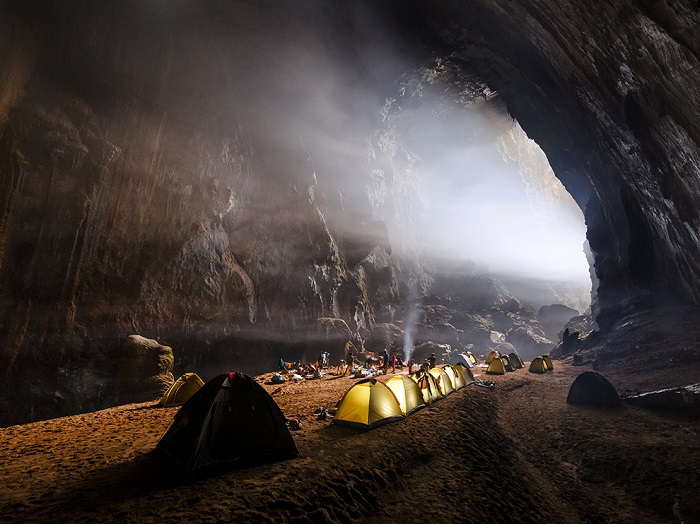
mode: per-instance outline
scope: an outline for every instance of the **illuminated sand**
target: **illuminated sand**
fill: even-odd
[[[198,522],[452,522],[484,521],[493,522],[579,522],[583,520],[629,522],[673,522],[675,513],[690,521],[697,518],[693,496],[697,492],[700,463],[699,421],[625,406],[615,412],[571,406],[564,402],[571,380],[584,369],[557,362],[553,374],[535,375],[524,370],[491,378],[497,383],[494,391],[469,386],[397,423],[362,432],[315,420],[314,408],[332,408],[354,380],[328,375],[320,380],[275,385],[264,384],[288,417],[300,418],[302,429],[293,433],[302,457],[293,460],[228,472],[190,484],[178,484],[165,461],[152,451],[178,408],[155,408],[152,403],[127,405],[98,412],[0,429],[1,466],[0,504],[16,522],[177,522],[192,519]],[[258,378],[269,383],[270,374]]]

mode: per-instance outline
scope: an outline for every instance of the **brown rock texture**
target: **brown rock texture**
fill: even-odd
[[[171,348],[160,344],[155,340],[136,335],[130,335],[123,345],[118,364],[118,372],[119,404],[124,404],[159,399],[174,382],[173,372],[174,356]]]

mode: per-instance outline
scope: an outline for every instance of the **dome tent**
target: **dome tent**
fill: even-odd
[[[183,404],[204,385],[203,381],[196,373],[188,372],[179,377],[166,391],[158,404],[165,407],[181,405]]]
[[[515,371],[516,367],[515,369],[511,364],[509,357],[506,355],[501,355],[500,359],[501,359],[504,368],[506,372],[511,372]]]
[[[385,383],[392,391],[397,399],[404,415],[407,415],[425,406],[425,404],[421,390],[415,382],[405,375],[396,375],[390,379]]]
[[[465,384],[464,375],[458,368],[463,368],[461,365],[457,366],[453,366],[448,364],[443,367],[444,372],[448,375],[455,390],[461,389]]]
[[[547,365],[544,359],[540,356],[533,359],[529,367],[529,371],[535,373],[544,373],[548,370]]]
[[[521,369],[525,367],[523,362],[521,358],[516,352],[513,352],[508,355],[508,358],[513,369]]]
[[[554,368],[552,361],[549,355],[545,354],[541,356],[547,366],[547,371],[552,371]]]
[[[252,378],[237,371],[219,375],[200,388],[180,409],[175,416],[172,424],[157,445],[157,449],[166,454],[181,470],[186,480],[200,476],[210,470],[228,465],[253,463],[298,457],[298,450],[286,425],[286,419],[272,397]]]
[[[428,373],[433,376],[438,387],[443,396],[446,396],[456,390],[448,374],[441,368],[437,367],[428,370]]]
[[[380,425],[396,421],[405,417],[398,400],[392,391],[387,385],[372,378],[368,378],[357,383],[348,390],[339,403],[338,407],[332,422],[336,424],[344,425],[366,429],[371,429]]]
[[[466,367],[470,368],[474,366],[474,363],[471,358],[467,355],[463,353],[458,353],[451,358],[448,363],[452,365],[460,364]]]
[[[464,383],[470,382],[475,380],[474,375],[474,374],[471,368],[461,365],[462,364],[458,364],[452,367],[462,372],[463,376]]]
[[[600,374],[593,371],[588,371],[581,374],[575,379],[570,388],[567,397],[567,403],[574,404],[581,404],[608,407],[616,407],[620,402],[619,396],[616,390],[608,380]]]
[[[487,374],[494,374],[501,375],[505,374],[506,370],[503,361],[500,357],[496,357],[491,360],[486,371]]]
[[[418,371],[411,377],[417,384],[422,393],[425,404],[431,403],[437,400],[444,398],[444,396],[441,392],[434,378],[430,373],[422,371]]]
[[[487,355],[485,359],[485,364],[489,364],[495,359],[496,359],[500,358],[500,354],[499,351],[495,350],[491,350]]]

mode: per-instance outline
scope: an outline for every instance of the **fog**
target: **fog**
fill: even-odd
[[[481,272],[513,278],[568,282],[590,287],[589,268],[583,252],[585,229],[581,212],[553,175],[542,152],[530,141],[505,110],[505,103],[477,78],[468,77],[468,66],[456,58],[428,56],[373,11],[372,2],[341,5],[312,1],[298,5],[273,2],[205,2],[207,9],[188,3],[146,2],[135,12],[147,21],[133,22],[134,36],[121,45],[119,75],[107,79],[103,65],[90,73],[123,91],[154,95],[152,121],[188,145],[193,124],[204,126],[204,138],[243,134],[250,141],[259,161],[256,183],[268,185],[270,194],[285,192],[290,180],[319,185],[316,194],[329,199],[321,211],[335,216],[337,228],[346,220],[348,238],[362,230],[357,224],[380,220],[385,223],[396,255],[411,254],[451,263],[472,260]],[[142,50],[151,44],[151,30],[172,41],[167,55],[152,59],[167,64],[155,79],[151,64]],[[259,212],[279,217],[281,227],[303,211],[259,208]],[[76,68],[106,63],[100,55],[77,61]],[[175,170],[178,177],[192,176],[185,170]],[[234,180],[231,187],[243,187],[246,181]]]
[[[421,56],[371,13],[371,8],[355,6],[351,9],[319,8],[310,25],[290,12],[275,21],[276,36],[259,33],[254,37],[272,49],[272,67],[257,72],[267,87],[253,90],[269,99],[256,99],[257,133],[280,149],[275,172],[287,170],[285,152],[302,149],[322,191],[339,194],[345,217],[359,221],[384,220],[397,254],[414,254],[458,266],[465,261],[474,261],[478,272],[510,279],[565,283],[590,289],[589,265],[584,253],[585,225],[579,208],[554,175],[543,152],[507,113],[504,101],[476,78],[467,77],[462,63],[451,57]],[[348,235],[358,235],[359,229],[350,224]],[[266,57],[253,67],[260,68]]]
[[[535,143],[523,144],[527,139],[517,126],[512,132],[519,144],[539,153],[535,158],[506,159],[500,143],[470,145],[457,143],[450,144],[438,155],[423,158],[416,168],[426,180],[428,207],[424,220],[419,226],[419,234],[426,249],[441,258],[458,260],[471,259],[484,271],[526,278],[543,278],[580,283],[588,281],[588,264],[584,255],[585,225],[581,211],[548,168],[543,154]]]

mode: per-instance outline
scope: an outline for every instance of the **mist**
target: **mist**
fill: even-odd
[[[551,280],[585,282],[588,278],[588,264],[584,255],[585,227],[582,213],[551,171],[537,172],[543,165],[523,165],[531,159],[516,158],[507,162],[498,143],[473,145],[454,143],[446,147],[439,156],[424,157],[417,169],[426,180],[428,208],[419,231],[424,246],[437,257],[457,261],[471,259],[484,271],[531,279],[545,276]],[[518,141],[528,140],[517,126],[512,131]],[[529,148],[539,150],[530,140]],[[561,191],[555,192],[547,187],[551,186]],[[540,176],[543,180],[531,179]]]
[[[121,76],[106,78],[102,67],[88,74],[121,91],[132,91],[152,113],[153,126],[170,136],[170,144],[192,145],[192,127],[204,121],[199,143],[212,149],[208,162],[216,161],[216,141],[228,136],[249,144],[258,174],[226,181],[236,192],[215,215],[229,214],[230,230],[240,229],[235,204],[255,205],[256,212],[278,218],[281,231],[293,220],[305,220],[307,210],[285,208],[284,193],[291,182],[299,192],[308,192],[298,181],[318,188],[313,206],[353,243],[374,242],[358,224],[382,220],[397,255],[413,254],[451,263],[473,261],[480,272],[520,279],[572,282],[590,286],[589,267],[583,252],[585,229],[581,212],[548,167],[545,156],[508,115],[503,100],[476,78],[464,77],[465,64],[456,65],[456,58],[426,56],[411,42],[403,41],[386,21],[376,15],[370,2],[331,7],[322,2],[309,2],[300,7],[274,2],[205,3],[208,8],[193,8],[188,3],[146,3],[132,42],[122,43]],[[163,38],[180,35],[165,56],[150,57],[142,53],[152,40],[151,31]],[[195,165],[188,169],[172,168],[169,172],[186,186],[192,178],[203,178],[216,170]],[[272,196],[267,202],[246,203],[242,188],[255,182]],[[99,56],[76,59],[76,68],[90,68],[105,61]],[[152,79],[150,59],[165,63],[162,75]],[[140,91],[148,89],[157,96],[152,101]],[[190,99],[186,106],[172,101]],[[220,177],[228,165],[217,170]]]

